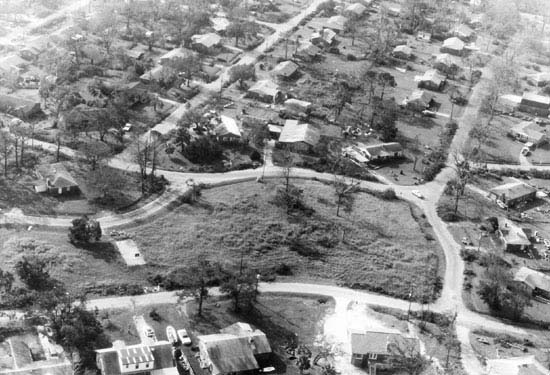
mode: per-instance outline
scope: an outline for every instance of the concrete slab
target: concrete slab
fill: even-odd
[[[128,266],[132,266],[145,265],[146,263],[138,249],[137,245],[131,238],[126,240],[118,241],[115,242],[116,247],[118,248],[119,252]]]

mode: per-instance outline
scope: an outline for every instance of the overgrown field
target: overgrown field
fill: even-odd
[[[237,267],[242,257],[245,264],[263,275],[286,274],[294,280],[327,281],[357,288],[361,288],[404,298],[408,296],[411,286],[432,296],[438,275],[444,267],[442,254],[438,244],[434,241],[428,223],[418,223],[416,218],[423,220],[415,211],[414,217],[409,204],[399,201],[385,201],[365,193],[359,193],[351,213],[341,212],[341,217],[336,216],[335,194],[332,186],[310,181],[297,183],[302,190],[305,204],[314,211],[309,216],[302,212],[287,215],[286,209],[273,204],[278,185],[272,182],[264,184],[240,184],[203,191],[200,201],[193,206],[183,206],[155,221],[134,229],[136,240],[146,261],[155,269],[167,271],[176,267],[185,267],[203,257],[227,267]],[[422,293],[415,294],[418,299]]]

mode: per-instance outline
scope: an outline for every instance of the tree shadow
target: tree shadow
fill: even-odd
[[[94,258],[103,260],[109,263],[116,261],[119,257],[118,251],[114,243],[101,241],[101,242],[80,243],[76,246],[79,248],[85,250],[91,254]]]

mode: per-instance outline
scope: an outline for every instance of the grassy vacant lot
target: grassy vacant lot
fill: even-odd
[[[439,245],[433,241],[426,223],[419,224],[410,206],[402,201],[384,201],[365,193],[358,194],[353,212],[337,218],[333,188],[319,182],[295,182],[304,192],[305,204],[315,210],[309,218],[303,214],[287,215],[286,210],[272,203],[276,194],[277,184],[272,182],[261,184],[238,184],[204,191],[200,201],[194,206],[182,206],[154,222],[135,228],[135,238],[145,259],[152,265],[165,270],[192,263],[202,256],[230,267],[237,265],[242,255],[246,264],[263,274],[270,273],[283,264],[290,265],[294,280],[327,281],[402,297],[407,296],[411,284],[432,285],[444,266]]]
[[[87,249],[77,248],[68,242],[67,231],[45,231],[34,229],[30,231],[23,229],[14,229],[0,228],[0,253],[2,257],[2,269],[12,271],[14,266],[22,256],[31,257],[35,256],[46,259],[49,263],[52,276],[65,283],[66,287],[74,294],[89,288],[110,285],[135,284],[143,284],[146,275],[144,269],[140,267],[128,268],[114,247],[108,242],[96,244]]]

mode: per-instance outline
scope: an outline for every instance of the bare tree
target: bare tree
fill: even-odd
[[[360,182],[352,180],[348,183],[344,176],[339,176],[335,174],[334,177],[334,181],[333,185],[335,190],[336,204],[337,206],[336,215],[340,217],[340,209],[342,206],[350,208],[353,204],[354,196],[358,189]]]

